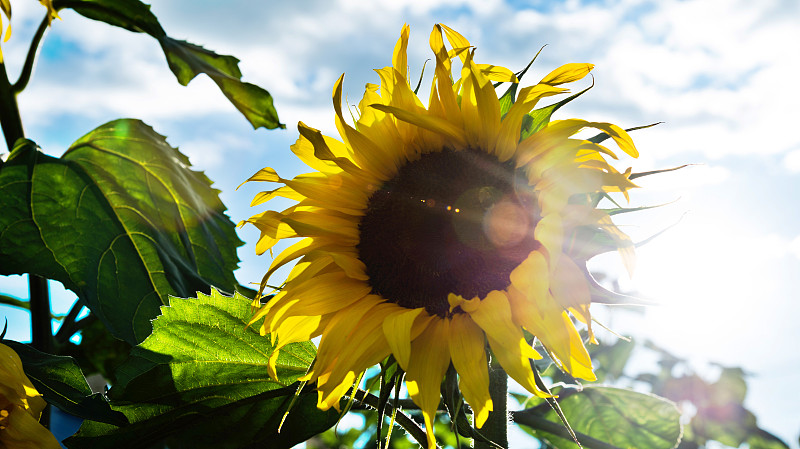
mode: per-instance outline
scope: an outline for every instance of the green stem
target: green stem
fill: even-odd
[[[507,408],[508,386],[508,377],[506,373],[493,356],[489,368],[489,390],[493,405],[493,410],[489,415],[483,427],[479,430],[481,434],[489,440],[504,448],[508,448],[508,415]],[[475,440],[474,449],[496,449],[496,447],[488,443]]]
[[[51,323],[51,310],[47,279],[29,273],[29,282],[31,322],[32,346],[42,352],[53,353],[53,339]],[[17,140],[24,137],[24,132],[15,93],[9,81],[4,63],[0,62],[0,121],[8,149],[12,150]],[[49,427],[50,417],[50,410],[48,406],[43,412],[40,421],[45,427]],[[0,169],[3,165],[0,161]]]
[[[53,352],[53,340],[51,320],[51,313],[49,293],[49,289],[47,279],[37,275],[29,274],[30,307],[31,311],[32,337],[32,346],[40,351],[51,353]]]
[[[30,307],[31,311],[31,324],[32,346],[42,352],[53,353],[53,338],[51,322],[51,311],[48,284],[47,279],[37,275],[29,274]],[[40,422],[45,428],[49,428],[50,422],[50,407],[48,403],[41,416]]]
[[[41,41],[50,23],[48,13],[42,21],[33,37],[22,69],[18,80],[12,87],[12,93],[17,94],[24,90],[30,80],[37,52]]]
[[[15,95],[8,79],[6,68],[4,63],[0,62],[0,121],[9,152],[12,150],[17,139],[24,137],[21,119]]]

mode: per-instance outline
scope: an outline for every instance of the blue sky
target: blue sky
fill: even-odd
[[[629,127],[662,121],[662,125],[633,134],[642,157],[619,162],[637,172],[689,163],[698,164],[673,174],[641,179],[642,189],[632,193],[632,206],[677,202],[624,219],[625,231],[639,241],[679,221],[677,225],[641,249],[634,279],[624,277],[617,258],[597,259],[595,268],[620,276],[621,287],[663,302],[635,320],[614,321],[616,331],[654,340],[703,367],[709,361],[742,366],[753,374],[748,402],[765,426],[796,446],[800,426],[794,400],[780,389],[799,381],[800,357],[793,344],[800,336],[794,317],[799,316],[800,224],[794,192],[800,190],[800,134],[792,131],[800,96],[795,76],[800,70],[800,4],[794,1],[676,0],[563,1],[479,0],[297,1],[293,2],[152,0],[154,10],[168,34],[240,58],[244,80],[264,86],[272,93],[286,131],[253,130],[207,79],[200,77],[184,88],[176,83],[153,39],[91,22],[67,11],[47,35],[33,79],[19,99],[27,135],[52,155],[60,155],[71,142],[100,124],[119,117],[139,117],[163,134],[215,182],[234,222],[252,215],[247,204],[259,186],[235,187],[261,166],[274,166],[285,178],[304,170],[287,149],[297,137],[296,124],[299,120],[335,136],[330,92],[337,77],[346,72],[344,90],[350,103],[358,102],[365,83],[377,81],[373,69],[390,64],[392,49],[403,23],[411,24],[410,71],[417,74],[430,54],[427,39],[434,22],[443,22],[460,31],[477,47],[476,59],[520,70],[543,45],[548,44],[526,80],[532,82],[559,65],[571,62],[594,62],[595,88],[560,112],[560,118],[580,117]],[[29,39],[44,10],[34,1],[14,1],[14,35],[2,48],[12,77],[18,72]],[[241,267],[236,276],[243,283],[259,280],[270,260],[253,256],[256,230],[246,228],[239,233],[247,244],[240,249]],[[11,325],[10,338],[27,339],[26,315],[2,308]],[[21,277],[0,278],[0,291],[24,297],[27,283]],[[68,295],[53,287],[56,304],[63,309],[69,308]]]

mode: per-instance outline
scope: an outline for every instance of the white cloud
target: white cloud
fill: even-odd
[[[790,252],[799,259],[800,259],[800,236],[796,236],[793,240],[792,239],[788,246]]]
[[[788,152],[782,161],[784,165],[790,172],[795,173],[800,173],[800,149],[799,149]]]
[[[623,0],[587,5],[575,0],[552,5],[546,13],[532,9],[515,10],[501,0],[375,1],[339,0],[331,3],[312,0],[255,8],[247,0],[193,8],[180,1],[155,1],[153,7],[168,33],[240,58],[245,80],[262,85],[272,92],[284,122],[293,127],[294,115],[303,116],[306,107],[314,117],[323,109],[330,111],[330,90],[336,78],[346,71],[345,90],[351,103],[360,96],[364,83],[378,79],[371,69],[390,64],[391,50],[404,20],[413,26],[409,60],[413,74],[430,55],[427,40],[432,24],[441,20],[461,30],[478,48],[478,57],[520,69],[542,44],[549,44],[528,79],[543,75],[558,65],[576,60],[596,63],[596,88],[563,113],[618,122],[626,127],[662,120],[666,124],[641,134],[652,134],[650,151],[664,158],[686,151],[700,152],[712,160],[730,155],[782,154],[799,147],[800,137],[775,130],[791,128],[792,112],[800,96],[787,80],[800,70],[800,60],[788,56],[800,53],[800,28],[790,19],[797,7],[793,2],[704,0],[675,1]],[[111,114],[157,118],[224,113],[237,114],[210,82],[195,80],[188,90],[179,87],[167,69],[157,44],[151,38],[98,24],[66,11],[51,33],[90,56],[85,60],[59,60],[41,63],[51,69],[38,75],[22,103],[26,117],[44,121],[60,114]],[[15,12],[15,21],[32,23],[39,12],[30,7]],[[18,57],[22,45],[6,54]]]

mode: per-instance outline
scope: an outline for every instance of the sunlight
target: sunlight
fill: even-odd
[[[698,212],[687,216],[676,226],[637,250],[637,271],[632,280],[620,279],[622,289],[652,300],[659,301],[660,305],[646,308],[644,318],[637,323],[638,331],[679,354],[704,360],[723,361],[733,359],[742,360],[742,349],[763,336],[756,335],[757,323],[769,323],[773,316],[772,308],[764,306],[774,294],[777,281],[776,258],[789,252],[788,245],[776,236],[759,235],[740,220]]]

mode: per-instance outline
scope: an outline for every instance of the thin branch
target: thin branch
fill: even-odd
[[[400,410],[396,410],[396,415],[395,419],[397,424],[404,428],[423,448],[427,448],[427,437],[425,431],[412,419]],[[376,410],[379,407],[380,399],[372,393],[364,392],[362,389],[357,391],[355,400]],[[390,411],[394,410],[392,406],[387,403],[385,407]]]
[[[77,299],[63,321],[56,334],[55,338],[58,343],[64,343],[76,333],[78,329],[75,328],[76,324],[76,319],[83,307],[83,302]]]
[[[21,72],[18,79],[11,89],[13,94],[15,95],[23,91],[26,87],[31,77],[34,64],[40,43],[50,23],[48,10],[47,14],[40,24],[33,37]]]
[[[567,428],[561,424],[549,420],[543,417],[539,414],[528,409],[520,411],[511,412],[512,419],[515,423],[525,425],[532,428],[540,430],[568,440],[572,440],[572,436]],[[574,433],[581,445],[594,449],[620,449],[620,448],[582,433],[575,431]]]

